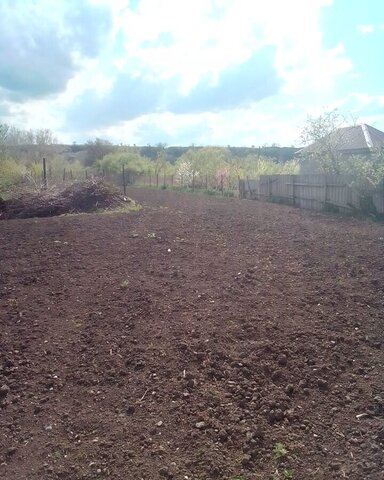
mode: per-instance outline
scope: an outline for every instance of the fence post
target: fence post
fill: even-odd
[[[63,172],[63,182],[65,182],[66,178],[66,170],[64,167]]]
[[[295,205],[295,175],[292,175],[292,203],[294,207]]]
[[[125,167],[123,163],[122,168],[122,178],[123,188],[124,196],[126,196],[126,189],[125,172]]]
[[[165,189],[166,186],[166,174],[164,170],[163,185]]]
[[[248,174],[246,177],[247,183],[247,187],[248,187],[247,191],[249,195],[249,198],[252,199],[253,199],[252,197],[250,185],[249,178]],[[247,193],[244,193],[244,198],[247,198]]]
[[[158,189],[159,183],[159,175],[157,172],[156,177],[156,186]]]
[[[47,177],[46,164],[46,160],[44,156],[43,158],[43,188],[46,189],[47,189]]]
[[[71,168],[70,173],[70,177],[72,181],[73,179],[73,173]]]
[[[171,179],[171,185],[173,189],[174,181],[174,177],[172,174]]]
[[[192,190],[194,193],[195,185],[195,172],[193,172],[192,179]]]
[[[88,179],[88,173],[86,169],[85,172],[85,178]]]
[[[327,199],[327,177],[325,173],[323,176],[324,190],[323,195],[324,193],[323,199],[324,207],[326,207]]]
[[[224,195],[224,190],[223,179],[223,175],[221,175],[221,183],[220,181],[221,185],[220,186],[222,195]]]
[[[270,200],[272,196],[272,181],[269,175],[268,177],[268,196]]]
[[[206,174],[205,177],[205,190],[208,191],[208,174]]]

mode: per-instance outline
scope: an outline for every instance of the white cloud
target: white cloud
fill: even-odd
[[[362,25],[357,25],[357,28],[360,33],[365,34],[371,33],[374,32],[375,26],[371,24],[360,24]]]
[[[107,6],[111,10],[113,22],[97,58],[82,60],[81,66],[67,84],[65,91],[45,99],[10,106],[14,122],[26,128],[48,126],[57,131],[61,139],[82,141],[95,136],[107,137],[117,142],[131,143],[152,142],[173,139],[172,143],[202,143],[250,145],[277,142],[281,144],[297,143],[300,128],[307,113],[320,112],[329,106],[344,106],[344,100],[338,97],[337,90],[340,80],[355,75],[353,64],[341,42],[330,47],[325,47],[321,21],[323,10],[332,6],[332,0],[293,0],[286,2],[279,0],[199,0],[190,1],[170,0],[141,0],[133,9],[131,0],[90,0],[90,4]],[[162,111],[148,113],[128,121],[126,116],[118,123],[103,127],[75,131],[71,125],[64,122],[64,113],[91,92],[97,100],[104,97],[128,75],[163,84],[171,82],[177,94],[188,95],[196,86],[202,84],[215,85],[225,72],[243,64],[268,47],[273,53],[273,65],[282,83],[281,90],[271,97],[226,111],[176,114]],[[359,25],[358,30],[369,34],[374,25]]]
[[[194,114],[174,114],[169,112],[145,115],[127,122],[101,130],[95,129],[90,132],[90,138],[99,137],[104,137],[116,143],[137,144],[137,145],[164,141],[169,145],[181,144],[186,145],[194,144],[199,145],[205,145],[260,146],[277,142],[282,145],[289,145],[299,143],[300,130],[304,123],[306,116],[305,111],[293,112],[289,108],[282,112],[280,105],[268,99],[260,105],[256,104],[246,109],[235,109],[222,112]]]
[[[277,0],[264,1],[256,0],[224,0],[220,1],[196,0],[192,2],[181,2],[177,0],[158,1],[142,0],[136,12],[126,9],[119,17],[119,25],[124,33],[125,49],[129,56],[122,55],[128,68],[135,58],[135,67],[161,78],[181,76],[183,93],[187,93],[204,76],[210,74],[213,82],[220,72],[232,65],[244,62],[263,46],[273,46],[276,50],[275,66],[280,75],[290,84],[288,88],[293,92],[298,77],[304,73],[306,86],[311,81],[314,88],[322,88],[318,81],[319,71],[328,79],[328,84],[351,67],[343,51],[329,52],[323,48],[320,26],[320,14],[322,9],[333,2],[326,0],[292,0],[288,3]]]

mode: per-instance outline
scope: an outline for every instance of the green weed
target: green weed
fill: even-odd
[[[293,470],[291,469],[284,469],[283,472],[283,476],[285,480],[293,480]]]
[[[275,459],[279,460],[280,459],[285,458],[288,453],[288,451],[286,447],[283,443],[276,443],[273,448],[273,452]]]

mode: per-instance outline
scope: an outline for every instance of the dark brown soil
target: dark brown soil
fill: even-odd
[[[300,480],[317,479],[381,480],[384,476],[384,394],[383,343],[384,226],[356,220],[328,216],[271,204],[193,196],[144,189],[129,191],[130,196],[146,205],[142,211],[129,214],[89,215],[8,221],[0,223],[0,339],[0,477],[8,480],[83,479],[176,479]]]

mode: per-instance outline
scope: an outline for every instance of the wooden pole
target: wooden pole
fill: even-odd
[[[125,172],[125,167],[123,163],[122,168],[122,180],[124,196],[126,196],[126,189]]]
[[[63,172],[63,182],[65,182],[66,178],[66,170],[64,167]]]
[[[47,189],[47,177],[46,164],[46,160],[43,156],[43,188],[46,189]]]
[[[248,189],[247,191],[249,194],[249,198],[252,199],[250,186],[249,177],[250,176],[246,176]],[[244,198],[246,198],[246,194],[244,191]]]
[[[295,206],[295,179],[295,175],[292,175],[292,201],[292,205]]]
[[[156,177],[156,186],[158,189],[159,183],[159,175],[157,172]]]
[[[325,173],[323,176],[324,190],[323,199],[324,207],[326,206],[327,200],[327,177]]]

